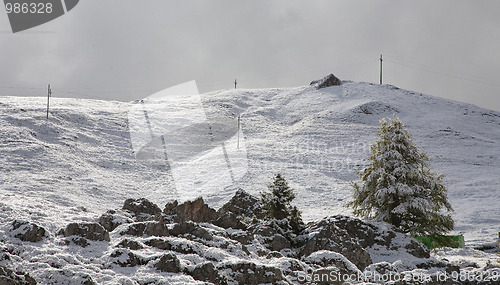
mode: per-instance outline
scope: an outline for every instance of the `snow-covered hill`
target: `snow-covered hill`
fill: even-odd
[[[396,115],[403,120],[414,137],[417,146],[428,154],[434,171],[446,175],[445,183],[448,188],[450,201],[455,210],[456,232],[465,234],[467,245],[495,242],[500,224],[500,209],[497,198],[500,194],[500,113],[465,104],[400,89],[393,86],[346,82],[342,85],[318,90],[311,86],[286,89],[238,90],[219,91],[200,95],[207,119],[215,126],[228,130],[237,130],[237,117],[241,115],[242,143],[246,148],[248,171],[239,182],[216,192],[204,192],[203,188],[193,190],[196,194],[202,195],[209,205],[218,208],[233,196],[238,187],[254,195],[265,189],[273,174],[280,172],[297,192],[296,202],[306,221],[334,214],[351,214],[344,206],[351,195],[349,181],[357,178],[355,171],[362,168],[369,153],[369,146],[375,139],[379,119]],[[172,199],[182,200],[189,196],[174,191],[171,179],[164,166],[145,163],[135,157],[129,133],[129,111],[136,103],[110,102],[92,100],[51,98],[50,119],[45,119],[45,98],[0,97],[0,224],[9,223],[13,217],[34,221],[54,232],[72,221],[93,220],[106,210],[120,207],[125,199],[144,197],[160,205]],[[194,135],[187,140],[179,140],[185,145],[199,145]],[[208,173],[206,179],[213,179],[213,173]]]

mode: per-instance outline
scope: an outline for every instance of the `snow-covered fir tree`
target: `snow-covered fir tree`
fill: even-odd
[[[354,189],[353,199],[348,205],[352,206],[356,215],[390,223],[402,231],[414,234],[427,234],[431,235],[443,233],[453,229],[454,222],[449,213],[453,209],[447,199],[447,190],[442,182],[444,175],[437,175],[431,172],[427,155],[423,152],[419,151],[412,140],[411,135],[399,118],[395,117],[388,121],[383,118],[380,122],[380,129],[378,133],[378,139],[371,147],[371,154],[368,158],[369,166],[359,172],[361,182],[351,182]]]
[[[295,198],[294,190],[288,186],[288,182],[280,174],[276,174],[272,183],[268,185],[269,192],[265,192],[261,193],[261,199],[266,216],[266,219],[270,222],[275,224],[281,229],[281,233],[287,238],[292,239],[294,235],[298,234],[304,227],[304,224],[301,217],[301,213],[296,206],[292,206],[291,203]]]

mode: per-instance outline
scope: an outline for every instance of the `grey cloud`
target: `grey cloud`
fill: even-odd
[[[83,0],[68,14],[50,23],[19,34],[10,34],[6,15],[0,12],[0,63],[0,87],[43,87],[50,82],[55,90],[68,91],[54,96],[94,98],[126,101],[145,97],[156,91],[193,79],[197,81],[201,92],[232,87],[232,82],[237,76],[240,88],[256,88],[307,85],[311,80],[332,72],[345,79],[378,82],[378,55],[384,53],[384,81],[404,88],[500,110],[498,77],[500,73],[500,32],[500,19],[496,16],[500,3],[494,1],[233,1],[109,1]],[[37,90],[0,88],[0,94],[39,95]]]

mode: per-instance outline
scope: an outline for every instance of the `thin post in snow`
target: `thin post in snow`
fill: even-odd
[[[49,115],[49,110],[50,98],[52,93],[51,88],[49,83],[48,86],[47,101],[47,106],[46,119],[48,119]]]
[[[237,82],[236,78],[235,77],[234,86],[235,84],[235,88],[236,90]]]
[[[383,59],[382,57],[382,53],[380,56],[380,85],[382,85],[382,70],[383,72],[382,65]]]

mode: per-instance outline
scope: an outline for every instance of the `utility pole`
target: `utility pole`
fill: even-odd
[[[237,82],[236,78],[235,77],[234,86],[235,84],[235,88],[236,90]]]
[[[382,61],[383,63],[382,53],[380,56],[380,85],[382,85]]]
[[[47,95],[48,93],[47,100],[47,112],[46,117],[48,120],[49,114],[49,106],[50,98],[52,93],[51,88],[49,83],[48,85],[48,91]]]

